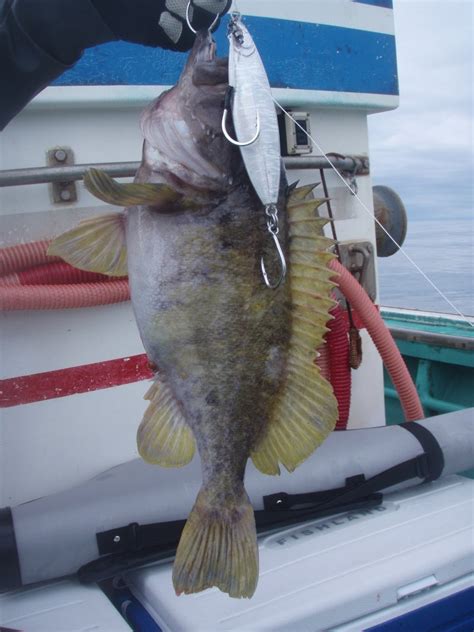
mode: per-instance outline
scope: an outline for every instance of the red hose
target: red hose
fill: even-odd
[[[0,278],[0,285],[23,285],[64,284],[71,284],[106,281],[110,278],[103,274],[84,271],[74,267],[62,261],[35,266],[35,267],[16,273],[12,273]]]
[[[61,261],[56,257],[51,257],[47,256],[46,252],[50,242],[48,239],[42,241],[32,242],[24,244],[20,244],[0,249],[0,275],[5,275],[12,272],[17,272],[46,262]]]
[[[329,331],[326,336],[326,341],[328,350],[330,382],[333,388],[334,394],[338,402],[338,410],[339,416],[335,428],[338,430],[346,429],[349,417],[351,397],[351,373],[349,353],[350,353],[348,333],[349,328],[348,323],[344,317],[344,310],[337,304],[330,312],[334,318],[327,324]]]
[[[4,287],[0,287],[0,309],[7,311],[16,310],[30,310],[59,309],[87,307],[110,304],[129,300],[129,289],[127,280],[114,280],[108,282],[72,284]]]
[[[322,375],[327,381],[331,381],[330,373],[329,360],[329,352],[327,344],[322,344],[322,346],[318,348],[318,356],[316,360],[316,363],[320,370]]]
[[[128,280],[112,278],[103,275],[78,270],[56,257],[47,256],[47,251],[50,241],[43,240],[0,249],[0,310],[57,309],[88,307],[122,302],[129,299]]]
[[[329,263],[330,268],[338,274],[338,282],[340,289],[359,315],[381,356],[387,370],[398,393],[406,421],[412,421],[424,418],[424,412],[416,388],[400,353],[390,333],[378,311],[365,291],[352,275],[335,259]]]

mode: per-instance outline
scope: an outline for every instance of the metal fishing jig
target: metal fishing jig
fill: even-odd
[[[287,265],[278,237],[279,232],[277,203],[279,196],[281,173],[281,156],[278,123],[270,85],[263,63],[256,46],[248,30],[241,19],[240,13],[234,12],[231,17],[228,30],[228,37],[230,45],[229,58],[229,85],[233,87],[226,93],[222,123],[222,130],[226,138],[232,143],[239,146],[244,164],[251,183],[265,210],[267,229],[271,236],[278,254],[280,269],[278,277],[274,281],[270,280],[263,255],[260,261],[261,272],[266,286],[271,289],[277,289],[286,277]],[[226,127],[228,111],[232,112],[236,138],[231,138]],[[253,112],[256,112],[255,135],[254,130]],[[244,140],[252,135],[251,140]]]

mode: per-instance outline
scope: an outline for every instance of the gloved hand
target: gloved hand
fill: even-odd
[[[119,39],[151,46],[158,46],[180,51],[185,51],[191,48],[195,37],[186,22],[186,11],[188,4],[188,0],[91,0],[105,23],[115,35]],[[209,27],[217,15],[222,16],[230,8],[231,0],[191,0],[189,16],[192,25],[195,30]]]

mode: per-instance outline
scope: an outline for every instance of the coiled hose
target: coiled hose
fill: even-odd
[[[129,297],[128,281],[124,278],[110,278],[105,275],[78,270],[57,258],[46,255],[49,241],[38,241],[0,249],[0,309],[7,311],[12,310],[44,310],[89,307],[127,301]]]
[[[338,260],[333,259],[328,266],[338,275],[337,281],[341,290],[364,324],[382,359],[399,396],[406,421],[414,421],[424,418],[424,412],[415,386],[404,361],[393,339],[380,314],[363,288]]]

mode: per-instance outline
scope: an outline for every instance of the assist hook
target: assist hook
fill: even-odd
[[[260,123],[260,119],[258,109],[256,113],[256,132],[253,138],[247,141],[239,141],[231,136],[227,129],[227,122],[228,114],[231,108],[231,99],[235,89],[231,86],[229,86],[226,93],[224,108],[221,127],[222,127],[222,131],[226,139],[232,144],[236,146],[243,147],[248,146],[256,142],[256,141],[260,135],[261,128]]]
[[[195,30],[191,23],[189,14],[190,12],[191,4],[191,0],[188,0],[188,5],[187,3],[185,18],[186,16],[186,22],[188,27],[191,31],[193,34],[197,34],[197,30]],[[217,14],[214,20],[209,27],[208,31],[212,31],[212,30],[217,23],[219,19],[220,15],[218,14]]]

